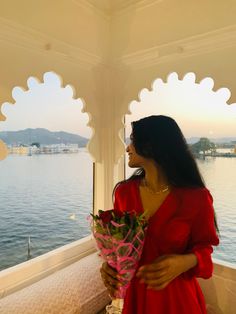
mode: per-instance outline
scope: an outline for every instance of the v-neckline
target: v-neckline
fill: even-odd
[[[152,220],[164,206],[170,197],[173,193],[174,187],[172,187],[172,188],[168,194],[160,205],[155,211],[153,215],[148,218],[148,221]],[[141,210],[142,208],[142,213],[144,213],[145,212],[143,207],[140,191],[139,187],[141,182],[141,179],[137,179],[139,180],[136,180],[136,191],[140,205]]]

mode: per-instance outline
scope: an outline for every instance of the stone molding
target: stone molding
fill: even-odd
[[[94,0],[95,1],[89,0],[72,0],[74,3],[80,7],[98,15],[104,19],[109,21],[110,19],[110,6],[108,2],[107,5],[106,5],[99,0],[100,1]],[[106,1],[109,2],[109,1],[110,0]]]
[[[165,0],[122,0],[117,4],[113,4],[111,8],[112,8],[112,16],[114,16],[115,17],[133,10],[137,11],[142,10],[150,6],[163,2]]]
[[[88,66],[93,66],[100,65],[104,62],[102,57],[75,46],[72,45],[60,40],[53,38],[49,35],[47,35],[32,28],[26,27],[20,24],[4,18],[0,18],[0,42],[3,41],[5,45],[12,45],[24,49],[44,54],[51,53],[60,58],[74,63],[84,68],[88,68]]]
[[[111,61],[113,66],[119,68],[124,65],[129,67],[142,68],[149,67],[158,64],[184,58],[190,56],[202,54],[221,49],[232,47],[236,45],[236,24],[231,26],[223,28],[210,32],[205,33],[164,44],[158,45],[150,48],[137,51],[117,58]],[[92,53],[80,48],[54,38],[50,36],[7,19],[0,18],[0,42],[4,40],[4,44],[13,45],[20,48],[42,53],[43,54],[50,53],[69,62],[75,63],[83,68],[93,67],[99,65],[107,66],[108,64],[104,61],[103,57]]]
[[[109,20],[112,18],[133,10],[141,10],[152,5],[154,5],[160,2],[162,2],[165,0],[121,0],[117,1],[111,0],[104,1],[90,0],[74,0],[72,1],[81,7],[82,7],[90,11],[95,12],[107,20]]]
[[[138,68],[143,68],[166,62],[168,62],[182,58],[188,57],[190,56],[203,54],[217,50],[232,47],[236,45],[236,24],[231,26],[219,29],[214,31],[201,34],[194,36],[189,37],[181,40],[173,41],[169,43],[155,46],[151,48],[147,49],[140,50],[136,52],[128,54],[114,60],[114,66],[119,67],[126,66]]]

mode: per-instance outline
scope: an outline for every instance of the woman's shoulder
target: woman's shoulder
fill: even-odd
[[[191,219],[196,219],[196,217],[208,216],[212,216],[213,214],[213,200],[212,196],[210,192],[207,188],[203,187],[199,187],[193,188],[189,187],[186,187],[182,188],[176,188],[176,197],[178,201],[179,207],[180,212],[184,215],[185,215]]]
[[[199,195],[211,193],[210,192],[208,189],[209,188],[203,187],[174,187],[174,189],[180,193],[188,195],[190,194],[193,195]]]
[[[119,182],[115,187],[115,193],[118,193],[127,192],[127,190],[131,189],[136,188],[136,187],[139,183],[140,179],[138,177],[137,179],[127,180]]]
[[[140,181],[140,179],[138,178],[130,180],[128,180],[130,179],[122,181],[117,184],[116,189],[124,189],[128,187],[133,187],[133,186],[138,184]]]
[[[177,189],[176,187],[177,194],[179,197],[187,202],[189,201],[189,202],[198,204],[201,202],[208,202],[212,203],[213,202],[213,198],[209,190],[205,187],[178,187]]]
[[[135,179],[136,180],[129,180],[123,181],[119,183],[115,186],[114,193],[114,208],[115,208],[121,211],[130,210],[131,207],[137,208],[138,211],[139,204],[137,194],[138,196],[137,190],[139,181]]]

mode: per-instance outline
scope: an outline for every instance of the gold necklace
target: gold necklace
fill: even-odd
[[[169,186],[167,185],[162,189],[158,191],[155,191],[149,187],[147,183],[145,178],[143,178],[143,183],[145,188],[146,187],[149,191],[150,192],[153,194],[160,194],[168,191],[169,190]]]

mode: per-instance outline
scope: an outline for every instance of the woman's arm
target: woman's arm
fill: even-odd
[[[183,273],[196,266],[198,261],[195,254],[189,253],[191,254],[172,255],[168,255],[162,256],[155,260],[153,263],[140,267],[136,275],[140,280],[141,283],[147,284],[149,288],[156,290],[160,290],[166,287],[170,282]]]
[[[189,241],[189,246],[186,254],[178,255],[169,255],[161,256],[151,264],[142,266],[139,270],[137,274],[141,281],[147,284],[151,288],[159,290],[164,288],[174,279],[183,273],[187,276],[192,277],[198,277],[207,278],[211,277],[213,269],[213,265],[211,257],[212,250],[212,245],[218,245],[219,241],[214,224],[214,210],[212,204],[213,200],[207,189],[198,189],[194,194],[190,194],[185,205],[187,209],[192,207],[195,213],[191,225],[191,233]]]
[[[212,276],[213,269],[213,265],[211,255],[213,251],[213,245],[219,245],[219,239],[215,227],[214,222],[214,218],[213,199],[211,195],[207,189],[205,189],[200,191],[196,204],[197,208],[197,213],[192,223],[191,230],[191,234],[189,246],[188,253],[192,253],[196,255],[197,259],[197,265],[189,270],[186,275],[191,276],[200,277],[206,279]]]
[[[109,295],[110,293],[111,297],[114,297],[115,293],[118,288],[120,284],[119,280],[117,278],[117,274],[116,270],[110,267],[107,262],[105,262],[101,265],[103,266],[100,268],[101,277],[105,286],[109,292]]]

